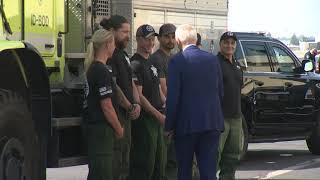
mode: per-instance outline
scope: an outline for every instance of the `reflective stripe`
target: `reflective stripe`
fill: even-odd
[[[0,40],[0,52],[7,49],[11,49],[24,48],[25,46],[22,42],[18,41],[12,41]]]

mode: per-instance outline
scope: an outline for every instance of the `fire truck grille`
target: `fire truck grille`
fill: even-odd
[[[95,1],[97,2],[96,6],[97,8],[96,15],[99,16],[109,16],[110,14],[111,3],[110,0],[99,0]]]

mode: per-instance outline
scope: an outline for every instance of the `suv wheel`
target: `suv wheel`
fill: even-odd
[[[320,114],[317,115],[318,118],[318,122],[317,126],[315,126],[313,130],[311,135],[306,139],[306,141],[308,148],[311,153],[316,155],[320,155],[320,124],[319,124],[320,122],[319,117],[320,119]]]
[[[248,138],[249,140],[248,132],[248,128],[247,123],[243,115],[242,116],[242,122],[243,132],[242,141],[243,147],[242,145],[241,159],[244,159],[248,149]]]
[[[24,99],[14,93],[4,90],[2,92],[0,88],[0,175],[0,179],[7,180],[18,180],[22,179],[31,180],[40,180],[41,161],[40,144],[39,140],[37,138],[33,122],[31,116],[31,114]]]

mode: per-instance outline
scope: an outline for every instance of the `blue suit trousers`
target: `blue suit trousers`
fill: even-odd
[[[180,136],[175,137],[176,156],[178,165],[178,180],[192,180],[192,165],[194,154],[195,154],[200,174],[200,180],[216,180],[216,176],[217,158],[220,133],[220,132],[212,130],[213,131],[208,131],[204,132],[196,133]]]

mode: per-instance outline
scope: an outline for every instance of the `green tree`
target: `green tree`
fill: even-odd
[[[299,45],[299,39],[298,38],[294,33],[292,37],[291,36],[290,44],[295,45]]]

